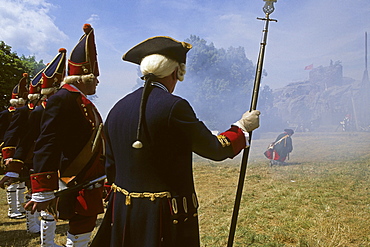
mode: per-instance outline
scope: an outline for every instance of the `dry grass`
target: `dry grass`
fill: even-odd
[[[286,166],[270,167],[262,152],[278,133],[269,133],[262,135],[260,139],[252,141],[252,145],[239,215],[234,246],[370,246],[370,133],[348,133],[334,132],[329,134],[317,133],[296,133],[293,137],[294,150]],[[240,165],[240,155],[234,159],[221,162],[212,162],[195,156],[194,171],[197,191],[200,202],[200,221],[202,246],[226,246],[231,218]],[[5,192],[0,195],[0,210],[3,212],[0,217],[0,246],[38,246],[39,237],[25,232],[25,220],[11,220],[6,217],[7,208]],[[57,228],[57,243],[61,244],[65,243],[67,223],[60,221]]]

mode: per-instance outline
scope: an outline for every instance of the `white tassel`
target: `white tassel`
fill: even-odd
[[[143,147],[143,146],[142,142],[138,140],[139,141],[135,141],[132,146],[134,148],[139,149]]]

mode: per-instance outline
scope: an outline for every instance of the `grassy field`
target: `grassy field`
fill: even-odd
[[[331,133],[295,133],[293,137],[294,149],[286,165],[269,167],[268,161],[263,155],[264,150],[279,133],[266,133],[252,143],[235,237],[234,246],[337,246],[370,246],[370,133],[363,132],[353,133],[333,132]],[[196,156],[194,170],[197,191],[200,203],[199,215],[202,246],[213,247],[226,246],[239,173],[241,154],[234,159],[221,162],[212,162]],[[38,246],[39,236],[26,233],[25,220],[11,220],[7,218],[7,208],[5,192],[1,192],[0,197],[0,231],[0,246]],[[59,220],[57,228],[57,244],[65,244],[67,223]]]

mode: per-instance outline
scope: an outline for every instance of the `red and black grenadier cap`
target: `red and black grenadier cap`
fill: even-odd
[[[28,73],[23,73],[22,77],[19,82],[13,89],[11,99],[14,100],[22,99],[27,100],[28,96]]]
[[[41,91],[42,77],[42,72],[43,72],[45,68],[43,68],[34,76],[30,82],[29,89],[29,93],[28,97],[30,98],[30,95],[41,95]]]
[[[68,63],[68,75],[81,75],[94,74],[96,77],[99,76],[99,71],[97,58],[97,54],[95,42],[94,30],[90,24],[84,24],[83,28],[84,34],[79,41],[72,51],[69,58]]]
[[[65,76],[66,72],[66,49],[61,47],[58,51],[58,53],[48,65],[47,65],[42,74],[42,88],[41,93],[44,95],[49,95],[49,94],[54,92],[55,90],[54,89],[58,88],[60,84],[63,80]]]

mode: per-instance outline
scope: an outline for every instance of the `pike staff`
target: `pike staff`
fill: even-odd
[[[269,16],[274,10],[273,4],[278,0],[262,0],[266,2],[265,3],[263,10],[266,15],[265,18],[258,18],[256,19],[265,21],[265,24],[263,32],[263,37],[261,42],[258,60],[255,77],[252,98],[251,102],[250,111],[256,110],[261,78],[266,43],[267,41],[268,26],[270,21],[274,21],[277,22],[277,20],[268,18]],[[244,149],[243,153],[241,166],[238,184],[235,202],[233,212],[228,241],[227,247],[232,247],[233,245],[238,215],[242,194],[247,166],[247,163],[249,154],[250,146],[248,148]],[[252,132],[249,133],[250,139],[250,145],[252,138]]]

